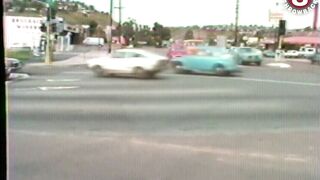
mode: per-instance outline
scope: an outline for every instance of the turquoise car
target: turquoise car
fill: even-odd
[[[319,52],[314,55],[308,58],[310,59],[312,64],[320,64],[320,52]]]
[[[227,49],[223,48],[205,47],[198,47],[195,55],[189,55],[173,59],[172,58],[172,63],[173,67],[177,73],[199,73],[210,74],[223,75],[227,75],[231,73],[240,71],[237,63]]]
[[[263,59],[263,55],[261,51],[257,49],[249,47],[240,47],[238,48],[234,48],[232,54],[233,52],[234,57],[238,63],[239,64],[245,65],[250,64],[255,64],[259,66],[261,65]]]

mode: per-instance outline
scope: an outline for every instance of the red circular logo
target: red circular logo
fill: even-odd
[[[300,10],[308,8],[313,2],[313,0],[286,0],[289,5],[294,9]]]

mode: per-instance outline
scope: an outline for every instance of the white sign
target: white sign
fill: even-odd
[[[107,40],[110,41],[112,38],[112,27],[110,26],[106,26],[106,30],[105,31]]]
[[[226,47],[227,43],[226,38],[225,36],[218,36],[217,39],[217,46],[220,47]]]

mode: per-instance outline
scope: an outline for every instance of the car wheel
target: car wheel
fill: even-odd
[[[180,74],[182,74],[187,73],[182,69],[177,68],[178,65],[174,63],[171,63],[171,65],[175,73]]]
[[[104,75],[104,71],[101,66],[95,66],[92,68],[95,73],[98,77],[102,77]]]
[[[256,62],[257,67],[258,66],[261,66],[261,62]]]
[[[225,75],[226,73],[224,66],[220,64],[219,64],[215,66],[214,65],[214,70],[215,74],[221,76],[221,75]]]
[[[136,77],[140,79],[144,79],[148,77],[149,77],[148,71],[147,73],[143,68],[139,67],[135,67],[133,72],[135,76]]]

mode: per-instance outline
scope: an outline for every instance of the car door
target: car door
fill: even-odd
[[[128,72],[132,72],[135,67],[139,67],[144,68],[147,66],[146,57],[142,54],[138,52],[126,52],[125,55],[124,66],[124,70]]]
[[[124,71],[125,67],[124,69],[125,65],[126,57],[125,58],[126,53],[121,51],[116,51],[111,54],[111,58],[108,59],[105,63],[105,68],[112,71],[120,72]]]

